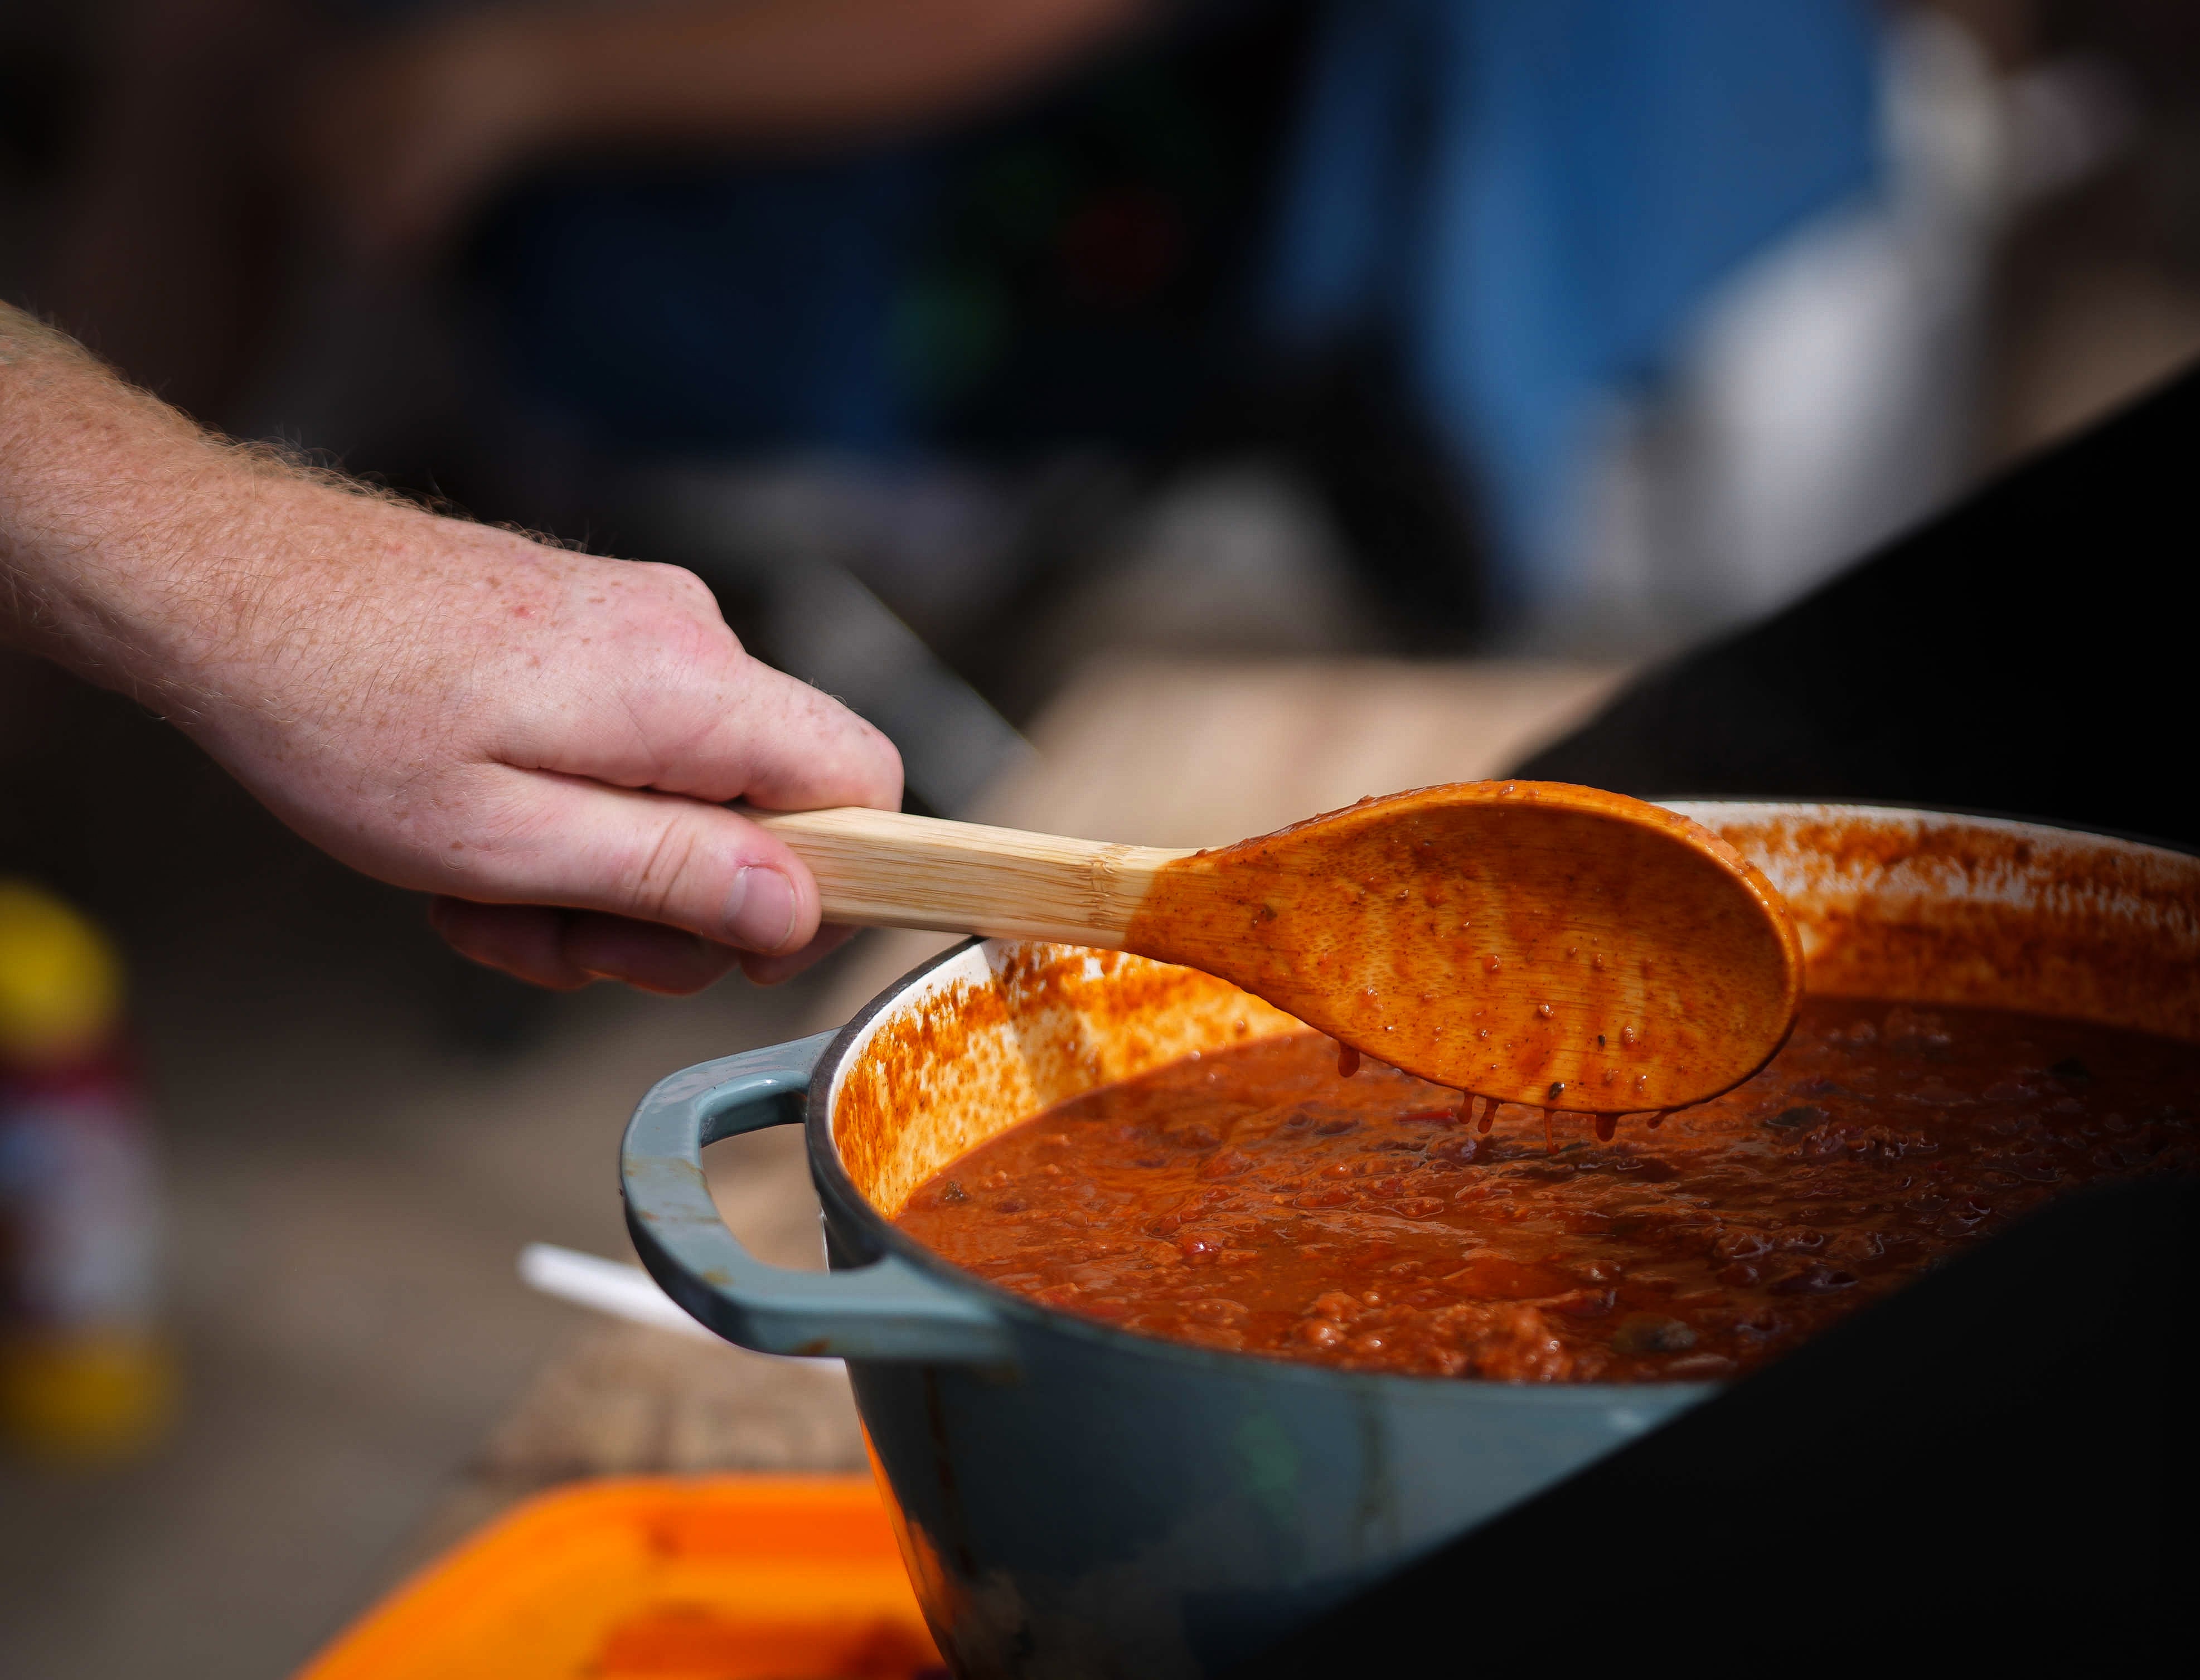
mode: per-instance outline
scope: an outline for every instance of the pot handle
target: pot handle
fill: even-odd
[[[1007,1327],[978,1298],[948,1287],[892,1253],[856,1269],[817,1273],[770,1266],[749,1255],[723,1222],[703,1178],[700,1150],[725,1138],[805,1119],[805,1094],[816,1064],[836,1035],[830,1033],[697,1065],[659,1081],[638,1105],[623,1139],[620,1173],[629,1229],[644,1266],[670,1297],[705,1327],[741,1346],[771,1354],[996,1364],[1009,1362],[1012,1345]]]

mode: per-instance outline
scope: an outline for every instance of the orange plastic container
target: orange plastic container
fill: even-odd
[[[298,1680],[906,1680],[945,1673],[911,1593],[882,1502],[869,1477],[726,1477],[595,1481],[534,1498],[487,1527],[395,1591],[301,1671]]]

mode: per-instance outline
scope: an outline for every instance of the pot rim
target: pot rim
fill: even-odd
[[[923,961],[877,993],[840,1028],[816,1063],[807,1089],[804,1133],[812,1181],[830,1222],[834,1215],[861,1237],[864,1263],[890,1253],[945,1287],[975,1292],[991,1311],[1021,1329],[1065,1335],[1117,1353],[1162,1360],[1214,1374],[1330,1385],[1372,1391],[1472,1394],[1492,1403],[1602,1409],[1626,1407],[1635,1397],[1654,1396],[1662,1401],[1708,1397],[1736,1380],[1609,1383],[1519,1383],[1485,1378],[1354,1371],[1270,1355],[1208,1348],[1116,1327],[1039,1304],[953,1265],[900,1231],[874,1206],[849,1177],[833,1139],[832,1095],[838,1072],[866,1039],[873,1024],[927,976],[992,941],[975,935]],[[2112,831],[1987,812],[1914,806],[1890,801],[1784,799],[1736,795],[1665,797],[1652,802],[1679,808],[1724,805],[1784,810],[1865,811],[1888,816],[1962,820],[2046,830],[2200,857],[2200,849]]]
[[[1669,808],[1723,805],[1782,809],[1854,810],[1930,818],[1949,818],[2100,838],[2188,857],[2200,858],[2200,843],[2175,841],[2140,832],[2038,815],[1963,806],[1917,806],[1899,800],[1859,797],[1819,798],[1736,794],[1661,794],[1645,802]]]

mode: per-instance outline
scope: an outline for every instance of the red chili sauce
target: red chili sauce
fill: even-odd
[[[896,1223],[924,1246],[1003,1288],[1130,1331],[1214,1347],[1358,1369],[1531,1382],[1706,1380],[1752,1369],[2057,1195],[2085,1183],[2200,1168],[2200,1047],[2144,1035],[2004,1012],[1810,1000],[1788,1044],[1764,1071],[1726,1096],[1599,1142],[1588,1117],[1562,1115],[1548,1148],[1545,1116],[1508,1106],[1487,1133],[1461,1116],[1458,1094],[1370,1063],[1344,1078],[1334,1042],[1311,1032],[1189,1059],[1051,1108],[974,1149],[918,1188]]]

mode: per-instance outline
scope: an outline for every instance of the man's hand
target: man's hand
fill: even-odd
[[[693,575],[669,567],[593,558],[431,513],[213,441],[11,312],[0,308],[0,633],[140,698],[180,726],[290,825],[336,857],[381,879],[435,894],[434,924],[463,953],[542,984],[570,988],[605,975],[661,991],[693,991],[740,962],[758,980],[781,977],[821,948],[816,889],[806,869],[775,837],[721,806],[735,798],[773,808],[899,802],[899,759],[883,736],[826,697],[747,656]]]

